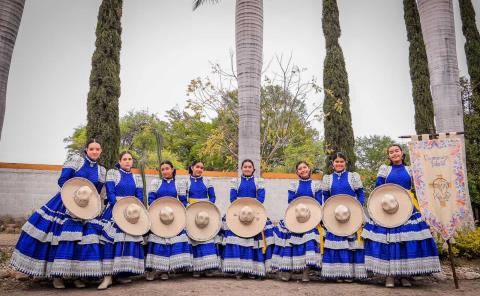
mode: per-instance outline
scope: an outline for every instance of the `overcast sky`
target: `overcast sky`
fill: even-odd
[[[62,164],[66,155],[64,138],[72,134],[74,128],[86,123],[86,102],[92,55],[94,50],[96,21],[100,0],[27,0],[13,55],[8,85],[6,114],[0,146],[0,162]],[[167,110],[177,106],[184,107],[186,87],[192,78],[203,77],[210,73],[210,61],[229,66],[229,52],[234,51],[234,0],[223,0],[217,5],[206,5],[192,13],[190,0],[124,0],[122,23],[121,82],[120,113],[124,114],[130,110],[148,110],[163,116]],[[342,34],[340,41],[345,57],[348,74],[354,133],[358,136],[378,134],[394,137],[414,133],[413,108],[408,61],[408,45],[404,21],[402,0],[338,0]],[[293,53],[295,63],[309,69],[305,75],[316,76],[321,83],[325,48],[321,22],[321,0],[264,0],[264,60],[268,61],[276,55]],[[467,75],[463,37],[457,0],[453,0],[455,12],[457,51],[460,75]],[[472,0],[476,11],[477,28],[480,23],[480,0]],[[323,124],[317,124],[321,131]],[[322,98],[312,97],[318,101]]]

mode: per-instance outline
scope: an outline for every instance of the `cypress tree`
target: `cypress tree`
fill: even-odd
[[[116,163],[119,150],[120,140],[119,115],[120,79],[120,66],[121,32],[122,0],[103,0],[99,9],[96,31],[96,48],[93,54],[92,61],[92,68],[90,76],[90,88],[87,101],[87,138],[94,138],[101,143],[103,151],[101,161],[106,167],[112,167]]]
[[[463,90],[464,112],[465,144],[469,189],[472,203],[476,205],[476,217],[478,220],[478,207],[480,207],[480,151],[478,148],[480,145],[480,36],[475,21],[475,12],[470,0],[459,0],[459,4],[462,23],[462,30],[466,40],[464,47],[466,55],[468,70],[470,81],[463,79],[459,80]]]
[[[417,134],[435,133],[434,116],[432,97],[430,90],[430,80],[427,57],[421,29],[421,25],[417,6],[415,0],[403,0],[404,12],[404,18],[407,32],[407,36],[409,43],[409,56],[410,74],[412,85],[412,92],[415,110],[415,129]]]
[[[475,22],[475,12],[471,0],[459,0],[460,11],[462,22],[462,30],[466,40],[464,47],[466,55],[469,77],[470,75],[470,82],[472,89],[472,93],[478,97],[480,94],[480,35]],[[480,106],[477,101],[475,108],[478,113],[480,110]]]
[[[327,155],[339,151],[344,153],[347,157],[349,161],[349,169],[354,171],[356,158],[354,152],[354,146],[355,142],[351,119],[349,96],[349,87],[348,80],[343,53],[338,41],[341,33],[339,21],[339,14],[336,0],[323,0],[323,14],[322,23],[326,46],[326,56],[324,62],[323,80],[325,97],[323,105],[324,117],[324,142],[325,152]],[[329,165],[327,160],[326,171],[330,171]]]

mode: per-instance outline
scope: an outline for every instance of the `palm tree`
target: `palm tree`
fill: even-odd
[[[459,73],[456,50],[453,7],[452,0],[418,0],[418,7],[427,55],[430,75],[430,82],[434,107],[435,119],[436,127],[439,132],[444,132],[463,131],[463,112],[460,94]]]
[[[435,119],[435,124],[438,132],[448,132],[463,131],[464,127],[463,118],[463,112],[459,79],[459,73],[456,49],[454,17],[453,6],[452,0],[418,0],[418,8],[425,45],[426,49],[434,109]],[[469,215],[464,223],[465,226],[473,225],[473,216]],[[467,196],[468,204],[471,206],[467,188]],[[465,148],[463,148],[464,154],[464,163],[466,163],[465,158]]]
[[[0,0],[0,79],[0,140],[1,138],[2,130],[4,119],[6,103],[6,95],[9,71],[13,51],[23,12],[25,0]]]
[[[236,59],[238,88],[239,114],[239,149],[238,153],[239,171],[240,169],[240,162],[244,159],[251,159],[254,163],[257,169],[255,173],[258,176],[260,172],[260,106],[261,72],[263,63],[263,0],[236,0],[235,23]],[[196,0],[192,2],[194,10],[206,2],[219,2],[214,0]]]

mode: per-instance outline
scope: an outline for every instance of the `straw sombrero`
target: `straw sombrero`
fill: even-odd
[[[64,205],[72,215],[78,218],[86,220],[92,219],[100,215],[102,208],[102,204],[100,196],[98,193],[96,188],[92,182],[87,179],[79,177],[75,177],[66,181],[61,189],[61,198]]]
[[[378,225],[388,228],[394,228],[403,225],[411,217],[413,209],[413,204],[407,190],[400,186],[395,184],[384,184],[374,189],[368,198],[367,207],[370,218]]]
[[[174,237],[180,233],[185,228],[186,222],[186,212],[182,203],[176,197],[162,197],[152,203],[148,209],[151,223],[151,231],[158,236],[164,238],[169,238]]]
[[[335,195],[328,198],[323,207],[323,223],[327,230],[337,236],[349,236],[355,233],[362,225],[364,221],[364,214],[362,205],[352,196],[344,194],[338,194],[340,195]]]
[[[320,204],[314,199],[306,196],[296,198],[293,202],[292,201],[286,210],[284,222],[288,230],[294,233],[304,233],[311,230],[317,226],[320,222],[322,218],[322,208]]]
[[[263,230],[266,224],[267,218],[266,208],[256,198],[245,198],[239,197],[228,207],[226,215],[226,222],[229,229],[238,236],[245,238],[249,238],[255,236]]]
[[[149,217],[148,212],[142,203],[137,199],[139,198],[128,196],[130,197],[124,197],[117,201],[114,206],[112,211],[113,219],[120,229],[129,235],[140,236],[148,232],[150,228],[150,221]]]
[[[192,239],[196,241],[201,242],[207,241],[215,237],[218,233],[220,229],[221,225],[221,215],[220,211],[215,204],[208,201],[199,201],[189,205],[186,210],[186,231],[188,236]]]

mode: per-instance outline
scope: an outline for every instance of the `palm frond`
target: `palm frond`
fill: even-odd
[[[194,0],[193,3],[193,10],[195,10],[199,7],[207,2],[209,2],[213,4],[215,4],[219,2],[219,0]]]

